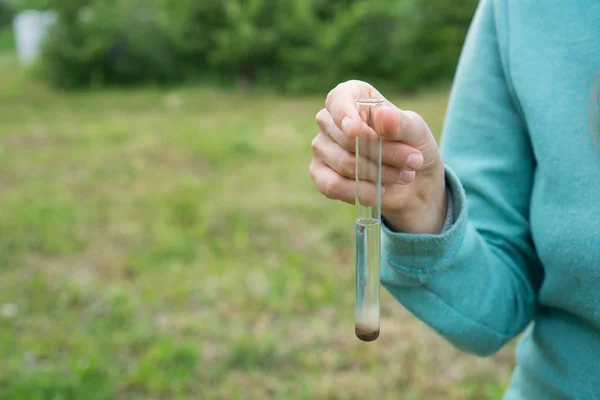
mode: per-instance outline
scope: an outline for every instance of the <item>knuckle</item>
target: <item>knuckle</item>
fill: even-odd
[[[401,146],[393,146],[390,150],[389,157],[391,164],[397,167],[402,168],[404,165],[404,161],[406,161],[402,159],[402,155]]]
[[[328,109],[332,102],[334,97],[339,91],[344,90],[347,88],[355,87],[365,83],[355,79],[351,79],[340,83],[336,85],[333,89],[331,89],[327,95],[326,100],[326,106]]]
[[[362,82],[356,79],[349,79],[342,83],[342,85],[349,86],[355,86],[361,83]]]
[[[354,175],[354,173],[356,166],[356,161],[355,157],[353,157],[351,153],[345,152],[339,159],[338,161],[341,172],[346,175],[350,177]]]
[[[317,170],[316,166],[315,161],[316,160],[312,159],[310,164],[309,165],[309,173],[312,181],[315,183],[317,182]]]
[[[329,108],[330,107],[332,102],[335,95],[339,89],[341,84],[338,84],[332,89],[327,93],[325,104],[326,104],[326,108]]]
[[[423,118],[417,113],[413,111],[407,110],[409,111],[405,111],[407,117],[411,122],[418,130],[418,131],[422,131],[427,129],[427,126]]]
[[[316,114],[315,119],[318,125],[323,125],[326,121],[326,117],[328,113],[327,109],[323,108]]]
[[[350,138],[344,137],[342,146],[346,149],[352,152],[355,152],[356,150],[356,143],[357,139],[355,138]]]
[[[319,152],[320,144],[320,134],[318,134],[311,142],[311,148],[314,155],[315,155]]]
[[[414,111],[410,110],[404,110],[404,112],[408,118],[412,121],[416,121],[416,119],[420,118],[420,115]]]
[[[338,198],[341,193],[341,192],[343,181],[342,177],[338,175],[334,175],[327,183],[325,187],[325,195],[331,198]]]
[[[350,86],[354,86],[354,87],[358,86],[365,85],[369,87],[371,86],[366,82],[361,80],[355,79],[349,79],[342,83],[345,85]]]

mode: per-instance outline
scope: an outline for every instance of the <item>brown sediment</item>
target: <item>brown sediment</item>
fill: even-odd
[[[358,338],[363,341],[368,342],[375,341],[379,336],[380,331],[378,327],[376,328],[371,325],[361,324],[360,323],[355,325],[355,333]]]

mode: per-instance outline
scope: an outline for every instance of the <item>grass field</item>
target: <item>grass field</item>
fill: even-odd
[[[456,351],[405,310],[384,291],[382,295],[382,335],[376,343],[364,344],[353,333],[354,279],[353,207],[326,199],[315,190],[309,178],[310,143],[316,132],[314,117],[325,98],[282,98],[270,93],[246,91],[228,92],[202,88],[111,90],[66,94],[56,93],[28,79],[11,55],[0,58],[0,399],[498,399],[506,386],[513,360],[511,347],[485,360]],[[407,98],[390,96],[398,105],[421,112],[435,132],[440,131],[446,103],[446,91]]]

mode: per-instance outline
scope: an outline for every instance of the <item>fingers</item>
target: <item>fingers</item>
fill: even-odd
[[[413,147],[418,147],[422,145],[428,140],[431,133],[426,123],[417,113],[401,110],[390,103],[373,87],[365,82],[353,80],[340,84],[330,91],[326,100],[326,109],[330,115],[335,126],[348,138],[353,138],[360,134],[374,132],[360,116],[356,106],[355,99],[361,97],[375,97],[385,99],[385,104],[374,113],[375,119],[373,126],[378,128],[380,134],[388,140],[401,141]]]
[[[356,154],[345,149],[325,134],[319,133],[312,143],[313,154],[321,161],[339,174],[350,179],[356,179]],[[377,183],[378,175],[378,166],[376,162],[366,157],[359,158],[359,179]],[[382,183],[399,183],[403,177],[402,173],[402,169],[392,167],[386,164],[382,164],[381,175]]]
[[[396,107],[388,105],[384,105],[378,111],[376,116],[378,125],[382,128],[380,134],[386,139],[394,141],[401,141],[411,146],[418,147],[424,144],[428,139],[431,133],[426,123],[420,115],[411,111],[403,111]]]
[[[382,162],[389,164],[401,169],[405,169],[411,171],[417,171],[424,165],[424,157],[420,151],[410,146],[403,143],[384,141],[382,152]]]
[[[332,116],[326,108],[322,108],[317,114],[316,117],[316,121],[321,131],[325,133],[336,142],[341,146],[346,149],[353,152],[355,151],[355,137],[349,137],[345,135],[342,131],[335,123]]]
[[[420,151],[407,144],[397,141],[384,140],[382,148],[382,163],[400,169],[407,169],[411,171],[415,171],[421,168],[423,164],[423,156]],[[355,152],[355,138],[347,137],[335,124],[331,115],[327,109],[321,109],[316,116],[316,121],[322,132],[343,148],[351,152]],[[379,154],[379,146],[359,146],[361,154],[375,161]]]
[[[317,188],[324,195],[329,198],[343,201],[351,204],[355,204],[356,196],[356,184],[354,180],[341,176],[317,158],[313,158],[310,167],[310,171],[311,177]],[[377,202],[377,186],[371,182],[361,181],[359,188],[359,200],[363,205],[375,206]],[[386,189],[382,186],[382,196]]]
[[[370,130],[360,116],[356,107],[355,99],[361,97],[382,97],[378,91],[370,85],[364,82],[358,81],[349,81],[340,84],[330,91],[326,100],[326,108],[332,118],[335,125],[347,136],[352,138],[359,134],[362,130]]]

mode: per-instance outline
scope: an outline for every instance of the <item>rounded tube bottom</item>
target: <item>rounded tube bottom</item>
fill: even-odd
[[[370,342],[374,341],[379,338],[380,330],[379,328],[369,324],[365,324],[357,323],[355,326],[355,333],[358,339],[366,342]]]

